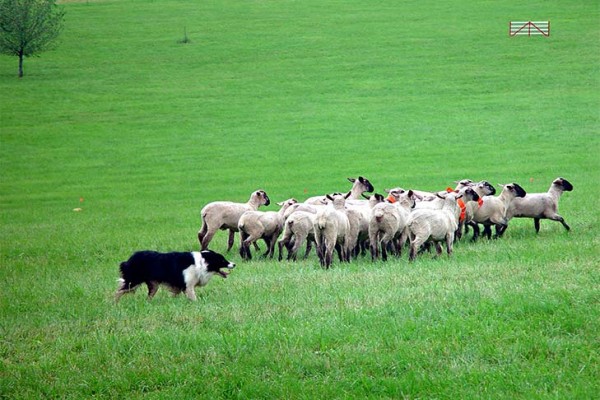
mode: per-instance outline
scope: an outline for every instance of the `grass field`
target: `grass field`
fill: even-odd
[[[598,199],[600,195],[600,3],[593,1],[322,2],[318,1],[89,1],[63,1],[67,14],[58,48],[25,61],[25,78],[17,79],[17,57],[0,57],[0,357],[0,398],[410,398],[595,398],[600,391],[600,252]],[[564,176],[575,188],[561,198],[561,213],[573,229],[567,233],[560,224],[544,220],[537,236],[531,220],[513,220],[501,241],[459,242],[451,258],[434,259],[426,255],[409,265],[405,257],[385,263],[362,259],[322,271],[315,255],[296,263],[261,260],[243,263],[234,250],[228,256],[239,265],[227,280],[215,278],[193,303],[162,290],[148,303],[143,289],[114,303],[118,265],[137,249],[196,250],[200,208],[218,198],[245,202],[252,191],[262,187],[274,202],[349,189],[347,176],[368,176],[378,192],[392,185],[437,191],[464,177],[496,183],[519,182],[528,192],[545,192],[554,178]],[[551,37],[508,37],[509,20],[551,20]],[[220,232],[210,246],[219,252],[226,249],[226,233]]]

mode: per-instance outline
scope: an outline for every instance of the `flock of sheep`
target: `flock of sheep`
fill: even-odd
[[[480,234],[479,224],[484,226],[484,235],[491,239],[491,227],[495,227],[497,237],[501,237],[513,217],[533,218],[535,228],[538,232],[540,219],[559,221],[569,231],[569,226],[558,213],[558,202],[563,192],[572,190],[573,186],[564,178],[555,179],[546,193],[528,193],[516,183],[503,184],[500,196],[495,196],[496,189],[487,181],[474,182],[466,179],[457,182],[457,187],[441,192],[430,192],[398,188],[386,189],[387,197],[379,194],[365,195],[375,190],[367,178],[348,178],[353,185],[347,194],[336,193],[308,198],[302,204],[293,198],[280,203],[279,211],[257,211],[260,206],[270,204],[270,199],[263,189],[252,193],[247,203],[220,201],[208,203],[201,211],[203,224],[198,236],[202,250],[206,250],[217,230],[229,230],[228,251],[233,247],[235,231],[241,233],[240,254],[243,259],[251,259],[251,245],[258,249],[257,240],[263,239],[267,246],[265,256],[274,257],[277,241],[280,261],[283,256],[283,247],[287,248],[287,260],[296,260],[299,249],[306,242],[306,259],[314,242],[321,266],[330,268],[335,249],[341,261],[347,261],[369,248],[373,260],[387,260],[388,251],[399,257],[406,242],[410,241],[409,260],[414,260],[420,250],[434,244],[439,256],[444,242],[449,256],[452,252],[453,243],[471,228],[474,232],[471,240],[476,240]]]

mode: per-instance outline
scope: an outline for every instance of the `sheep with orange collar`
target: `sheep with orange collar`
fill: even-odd
[[[458,227],[458,222],[460,211],[457,200],[464,196],[460,193],[451,192],[437,195],[444,199],[442,209],[418,209],[413,211],[409,217],[408,224],[411,240],[411,246],[409,260],[414,261],[420,248],[424,243],[431,242],[435,244],[438,256],[442,253],[440,242],[445,241],[448,255],[452,253],[455,234]]]

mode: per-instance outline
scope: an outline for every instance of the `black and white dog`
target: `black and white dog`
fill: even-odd
[[[205,250],[200,252],[179,252],[161,253],[154,251],[140,251],[135,253],[126,261],[120,264],[121,279],[118,280],[120,284],[115,296],[117,302],[124,293],[132,292],[144,282],[148,287],[148,299],[152,299],[161,284],[165,284],[175,296],[183,291],[191,301],[196,301],[195,286],[205,286],[215,273],[226,278],[230,270],[234,268],[235,264],[225,259],[223,255],[210,250]]]

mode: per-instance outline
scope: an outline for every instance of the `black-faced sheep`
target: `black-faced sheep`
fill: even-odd
[[[474,232],[472,240],[476,241],[479,235],[479,230],[478,223],[482,224],[487,227],[484,232],[488,238],[491,238],[491,225],[495,225],[496,229],[496,237],[501,237],[508,225],[508,221],[506,218],[506,213],[512,201],[518,197],[523,197],[527,194],[524,189],[516,183],[512,183],[504,185],[499,185],[503,187],[502,191],[498,197],[490,196],[483,196],[481,207],[477,207],[469,224],[473,228]]]
[[[506,216],[507,220],[514,218],[534,218],[534,226],[537,234],[539,232],[541,219],[548,219],[560,222],[567,231],[571,229],[565,221],[563,217],[558,214],[558,203],[563,192],[573,190],[572,184],[563,178],[559,177],[553,181],[547,193],[527,193],[525,197],[519,198],[515,198],[511,203],[508,208]]]
[[[201,211],[201,215],[203,223],[201,229],[198,233],[198,237],[202,250],[207,249],[209,244],[217,230],[229,230],[228,246],[227,251],[229,251],[233,245],[234,241],[234,232],[238,232],[238,222],[243,213],[247,211],[256,210],[262,205],[268,206],[271,201],[264,190],[257,190],[251,194],[249,201],[246,203],[238,203],[227,201],[220,201],[212,202],[203,207]]]

